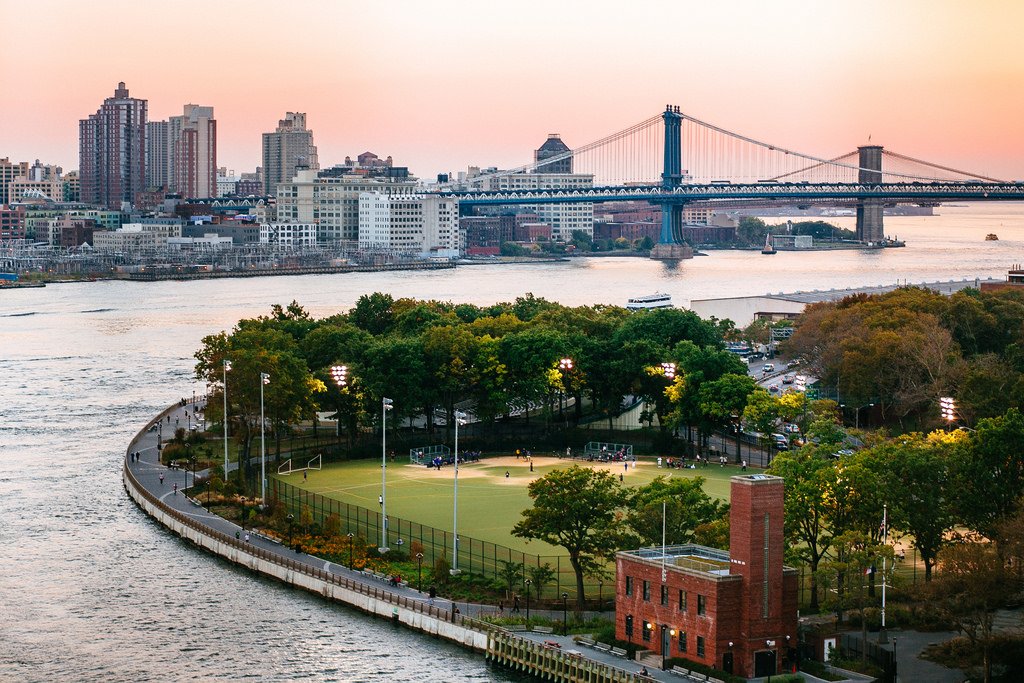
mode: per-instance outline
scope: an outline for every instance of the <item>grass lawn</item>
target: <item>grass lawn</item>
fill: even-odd
[[[644,485],[659,475],[691,478],[702,475],[706,480],[704,489],[711,496],[728,501],[730,477],[741,473],[739,466],[729,465],[723,468],[715,465],[695,470],[659,469],[653,460],[642,460],[625,470],[622,463],[601,464],[533,456],[534,473],[529,471],[529,463],[513,456],[486,457],[478,463],[459,464],[459,530],[461,535],[501,545],[532,554],[564,554],[563,550],[535,541],[529,543],[511,535],[510,530],[531,503],[527,490],[529,482],[557,468],[567,467],[575,462],[583,466],[605,469],[617,475],[621,473],[627,486]],[[389,515],[444,530],[451,530],[453,521],[453,466],[443,466],[441,471],[396,460],[387,467],[387,505]],[[327,497],[373,510],[379,509],[378,497],[381,491],[380,461],[362,460],[325,465],[322,471],[309,471],[307,481],[299,473],[278,477],[289,484]]]

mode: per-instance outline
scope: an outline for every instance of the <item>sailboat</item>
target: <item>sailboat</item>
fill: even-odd
[[[771,241],[771,234],[770,232],[766,234],[765,244],[761,252],[762,254],[767,255],[772,255],[776,254],[776,250]]]

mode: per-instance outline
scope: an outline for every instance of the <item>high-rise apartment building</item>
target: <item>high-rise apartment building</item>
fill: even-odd
[[[169,189],[169,165],[171,156],[168,144],[168,121],[149,121],[146,126],[146,185],[148,189],[156,190],[162,188]]]
[[[264,188],[267,195],[275,194],[277,184],[291,181],[299,168],[319,170],[317,149],[313,142],[313,132],[306,128],[306,113],[287,112],[285,119],[279,121],[277,129],[272,133],[263,133],[263,160]]]
[[[81,197],[83,202],[119,209],[123,203],[132,204],[136,192],[144,190],[146,185],[145,168],[146,157],[145,148],[148,104],[146,100],[130,97],[124,82],[120,82],[113,97],[106,99],[96,113],[80,121],[80,167]]]
[[[216,124],[213,107],[186,104],[182,116],[170,117],[167,123],[167,145],[169,154],[168,173],[168,183],[170,190],[187,198],[209,198],[217,196],[217,165]]]

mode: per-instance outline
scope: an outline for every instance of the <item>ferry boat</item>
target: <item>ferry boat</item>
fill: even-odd
[[[629,298],[626,307],[629,311],[648,310],[666,308],[672,308],[673,306],[670,294],[662,293],[653,294]]]
[[[772,255],[776,254],[776,250],[774,246],[771,241],[771,234],[767,232],[765,244],[762,250],[761,249],[761,253],[765,255]]]
[[[998,241],[999,239],[997,234],[993,233],[990,233],[985,236],[985,241]]]

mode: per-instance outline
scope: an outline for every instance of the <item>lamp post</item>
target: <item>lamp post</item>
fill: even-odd
[[[464,423],[465,414],[454,409],[455,433],[454,481],[453,514],[453,560],[450,574],[454,576],[460,574],[458,566],[458,547],[459,543],[458,536],[458,478],[459,456],[459,426]]]
[[[855,420],[855,429],[859,429],[859,417],[860,411],[864,408],[869,408],[874,406],[874,403],[868,403],[868,404],[861,406],[856,409]]]
[[[347,535],[349,542],[349,569],[353,570],[354,566],[353,561],[354,535],[351,531]]]
[[[954,398],[950,397],[943,397],[939,399],[942,418],[947,422],[947,426],[950,427],[956,418],[956,406]]]
[[[387,544],[387,525],[386,500],[386,417],[387,411],[393,408],[393,400],[382,396],[382,489],[380,498],[381,508],[381,544],[378,550],[382,555],[389,551]]]
[[[265,421],[264,398],[264,387],[270,383],[270,376],[266,373],[260,373],[261,382],[260,386],[260,390],[261,450],[261,505],[265,507],[266,503],[266,484],[267,484],[265,467],[266,463],[265,438]]]
[[[562,390],[560,394],[559,416],[562,420],[563,414],[565,387],[564,376],[573,369],[574,364],[572,359],[568,357],[563,357],[559,362],[558,368],[563,379],[562,384]]]
[[[348,367],[345,365],[336,365],[330,367],[330,374],[340,391],[344,392],[347,386]],[[340,445],[341,406],[339,402],[339,408],[336,417],[336,436]]]
[[[893,644],[893,679],[894,683],[898,683],[898,663],[896,650],[897,642],[897,638],[893,636],[892,640]]]
[[[598,610],[600,613],[603,609],[603,581],[599,580],[598,582],[599,588],[599,593]]]
[[[417,552],[416,557],[418,565],[418,589],[422,594],[422,562],[424,557],[422,552]]]
[[[565,634],[569,633],[568,632],[567,619],[567,602],[568,594],[567,592],[563,592],[561,597],[563,602],[563,629]]]
[[[222,420],[223,426],[224,452],[224,466],[223,475],[225,484],[228,478],[228,414],[227,385],[226,381],[227,373],[231,369],[232,365],[230,360],[224,358],[223,363],[223,416]]]
[[[286,518],[288,525],[288,544],[290,548],[292,544],[293,530],[293,524],[294,518],[293,514],[289,513]]]

